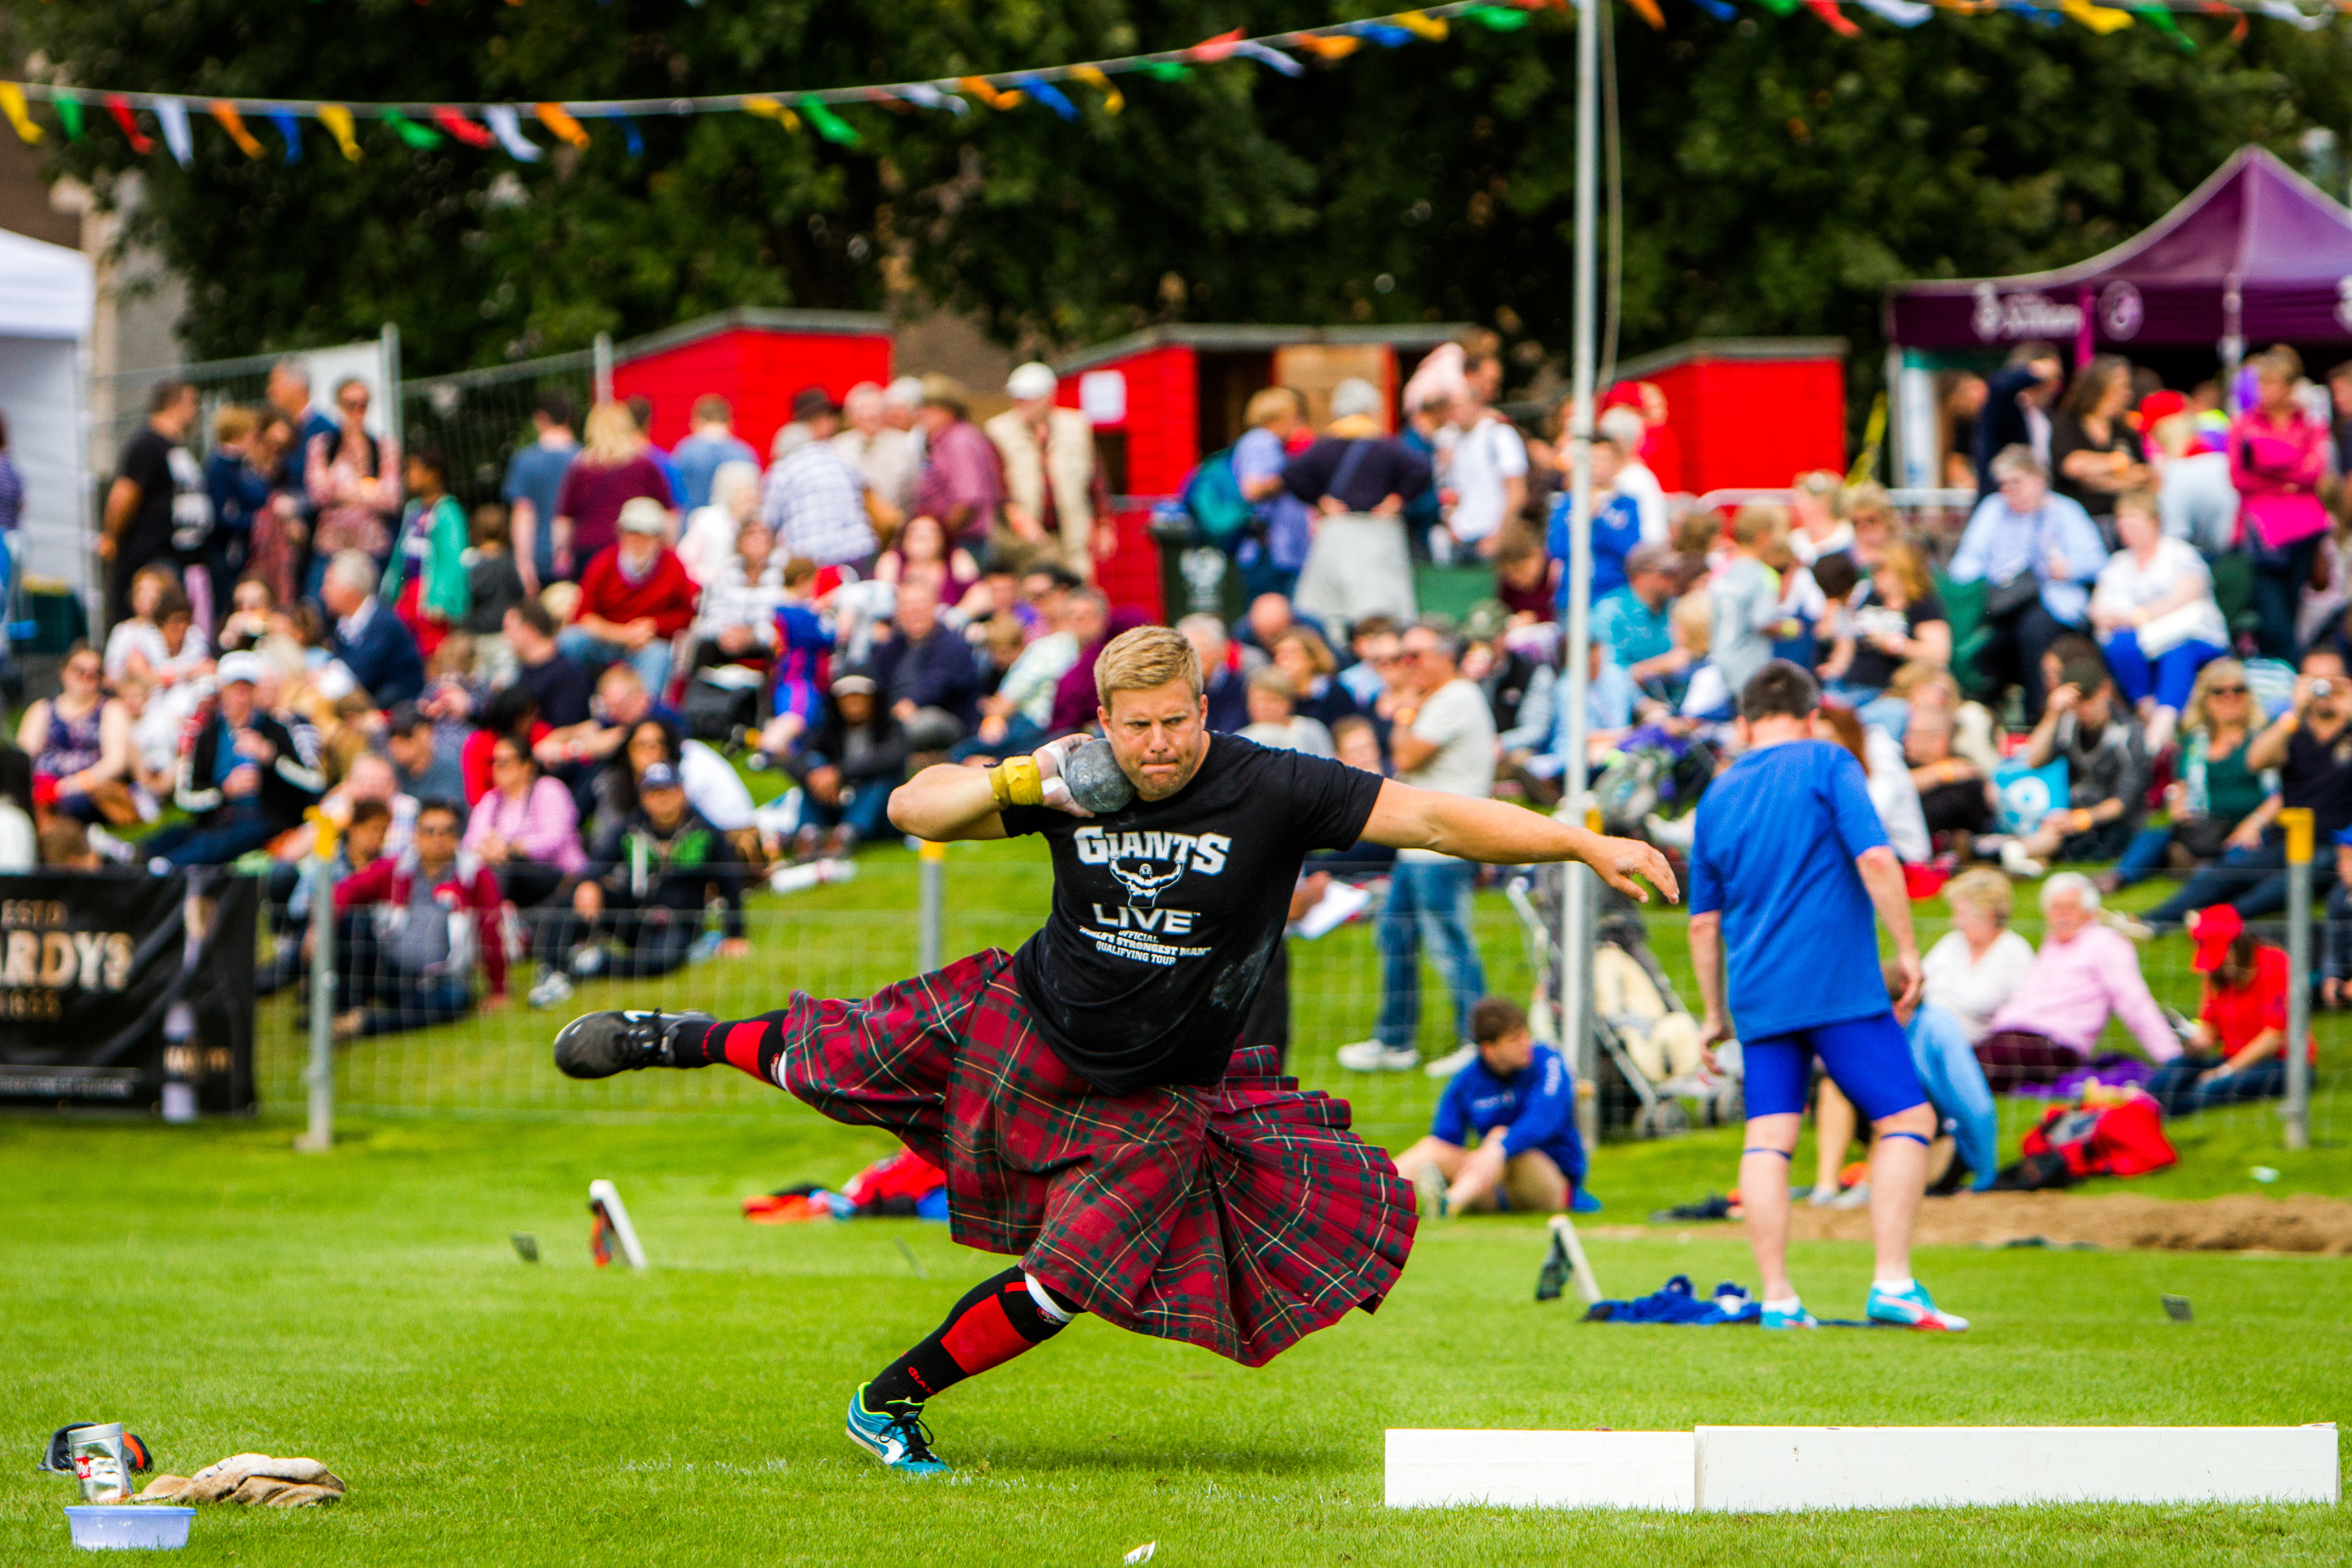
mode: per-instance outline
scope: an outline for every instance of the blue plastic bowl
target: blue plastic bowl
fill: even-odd
[[[176,1550],[185,1546],[195,1510],[193,1507],[161,1505],[149,1506],[123,1504],[67,1506],[73,1547],[83,1550]]]

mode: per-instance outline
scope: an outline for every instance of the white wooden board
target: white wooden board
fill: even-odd
[[[1391,1508],[1475,1504],[1520,1507],[1589,1507],[1690,1511],[1694,1505],[1695,1437],[1689,1433],[1643,1432],[1391,1429],[1386,1433],[1385,1500]]]

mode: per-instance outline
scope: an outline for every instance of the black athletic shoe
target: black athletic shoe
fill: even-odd
[[[559,1033],[554,1043],[554,1063],[565,1075],[577,1079],[599,1079],[631,1070],[677,1065],[669,1047],[670,1034],[679,1024],[710,1025],[717,1020],[706,1014],[632,1010],[593,1013],[574,1019]]]

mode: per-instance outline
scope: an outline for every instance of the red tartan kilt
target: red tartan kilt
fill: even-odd
[[[1244,1049],[1214,1088],[1169,1086],[1116,1098],[1098,1091],[1065,1067],[1032,1028],[1005,952],[991,950],[851,1003],[796,997],[783,1016],[786,1047],[776,1069],[782,1086],[835,1120],[888,1128],[947,1173],[952,1233],[964,1246],[1023,1258],[1024,1267],[1095,1315],[1134,1331],[1183,1341],[1255,1366],[1356,1307],[1374,1310],[1402,1272],[1416,1226],[1412,1195],[1386,1157],[1349,1131],[1348,1106],[1278,1075],[1271,1049]]]

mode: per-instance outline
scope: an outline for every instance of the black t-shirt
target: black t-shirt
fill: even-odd
[[[514,684],[530,695],[539,706],[541,721],[555,728],[563,728],[584,722],[592,716],[590,704],[593,683],[583,666],[560,653],[541,665],[520,667]]]
[[[1905,637],[1916,640],[1920,625],[1934,622],[1948,622],[1948,611],[1932,592],[1910,603],[1902,612],[1894,612],[1867,596],[1854,613],[1857,632],[1878,626],[1892,630],[1891,617],[1900,614]],[[1903,661],[1857,635],[1855,650],[1844,678],[1851,686],[1883,691]]]
[[[118,476],[138,486],[140,498],[118,542],[116,562],[142,564],[168,550],[173,528],[173,500],[178,487],[172,459],[177,445],[149,426],[143,426],[124,444],[118,465]]]
[[[2336,833],[2352,825],[2352,726],[2346,726],[2324,742],[2305,729],[2299,729],[2290,737],[2280,777],[2282,801],[2286,807],[2305,807],[2314,811],[2316,834],[2322,846],[2329,843]]]
[[[1284,930],[1292,891],[1307,851],[1347,847],[1360,838],[1383,781],[1378,774],[1220,733],[1192,780],[1172,797],[1087,820],[1045,807],[1010,807],[1001,814],[1008,835],[1042,834],[1051,847],[1055,876],[1051,917],[1015,955],[1014,978],[1043,1039],[1067,1066],[1108,1094],[1120,1095],[1163,1084],[1210,1085],[1222,1078]]]
[[[2102,454],[2126,453],[2133,463],[2145,462],[2145,453],[2138,436],[2118,417],[2111,420],[2108,437],[2105,442],[2096,441],[2084,426],[2079,416],[2061,413],[2053,420],[2050,463],[2052,489],[2077,501],[2095,518],[2112,516],[2117,498],[2116,491],[2095,489],[2063,473],[2064,459],[2077,452],[2086,451]]]

